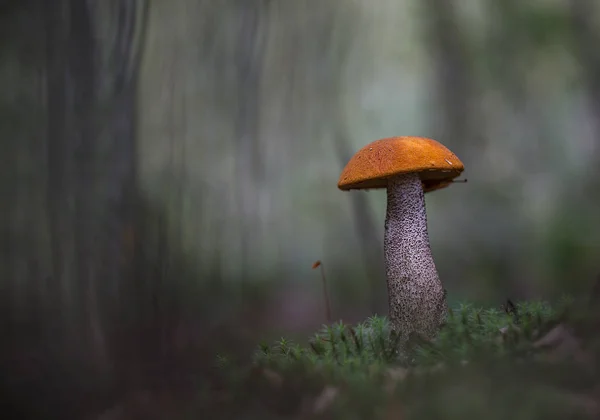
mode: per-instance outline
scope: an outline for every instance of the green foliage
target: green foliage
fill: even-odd
[[[261,344],[255,354],[254,363],[260,366],[270,367],[284,370],[304,365],[335,376],[348,373],[361,374],[365,366],[369,367],[371,371],[394,362],[398,357],[397,349],[399,337],[391,331],[387,318],[375,316],[360,324],[352,326],[339,322],[329,326],[325,325],[309,341],[308,346],[302,346],[282,338],[273,345]]]
[[[274,343],[261,343],[255,351],[251,367],[242,368],[223,363],[223,356],[217,360],[229,376],[234,369],[238,375],[229,384],[236,394],[230,398],[243,405],[244,416],[259,415],[263,418],[288,418],[292,414],[307,418],[322,418],[321,406],[335,418],[353,419],[400,418],[499,418],[533,419],[540,418],[586,418],[587,393],[595,384],[593,369],[567,361],[551,362],[545,357],[550,351],[537,343],[574,311],[574,301],[566,296],[552,306],[545,301],[533,301],[514,304],[509,301],[501,307],[484,309],[464,302],[451,310],[446,323],[435,340],[427,342],[411,337],[403,351],[398,351],[398,336],[393,333],[386,318],[374,316],[359,324],[352,326],[341,322],[324,326],[304,345],[282,338]],[[257,412],[249,412],[249,405],[258,405]],[[231,411],[232,418],[241,414]],[[270,404],[267,411],[263,404]]]
[[[508,356],[524,355],[531,350],[531,342],[548,328],[557,314],[547,302],[519,302],[511,312],[496,308],[484,309],[465,303],[450,311],[447,321],[437,338],[431,342],[423,342],[414,336],[409,342],[406,352],[398,352],[400,337],[391,330],[387,318],[375,316],[355,326],[347,325],[341,322],[325,326],[309,340],[308,346],[301,346],[283,338],[273,345],[263,343],[255,353],[254,361],[257,365],[286,370],[290,365],[304,364],[332,371],[355,372],[367,366],[373,371],[374,367],[391,365],[410,366],[430,366],[440,362],[455,363],[484,358],[490,359]]]

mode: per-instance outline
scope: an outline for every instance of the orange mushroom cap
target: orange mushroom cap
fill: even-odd
[[[427,138],[403,136],[404,137],[394,137],[377,140],[361,148],[350,160],[341,173],[338,183],[338,188],[342,190],[361,189],[374,189],[387,188],[387,178],[405,173],[418,173],[423,183],[424,192],[428,192],[447,187],[464,170],[464,166],[458,157],[447,148],[435,140]]]

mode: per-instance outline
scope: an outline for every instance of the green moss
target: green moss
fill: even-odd
[[[566,298],[552,306],[546,302],[509,303],[503,308],[481,308],[465,303],[450,310],[446,324],[434,342],[423,342],[413,336],[406,351],[397,351],[397,337],[391,331],[386,317],[372,317],[360,324],[351,326],[340,322],[325,326],[305,343],[295,343],[283,338],[274,343],[263,343],[256,349],[251,367],[233,367],[229,364],[221,369],[237,373],[236,386],[239,404],[245,401],[257,410],[252,414],[264,418],[286,418],[290,415],[314,418],[327,414],[327,418],[360,419],[395,418],[389,410],[401,410],[403,418],[427,419],[432,418],[510,418],[514,419],[559,418],[585,418],[589,405],[579,403],[597,383],[593,369],[565,360],[551,362],[545,357],[551,350],[535,345],[536,341],[564,320],[573,302]],[[327,403],[323,414],[315,409],[328,388],[336,390],[336,396]],[[223,365],[223,356],[218,362]]]
[[[519,354],[527,351],[533,339],[539,336],[552,325],[558,314],[545,302],[524,302],[515,305],[514,310],[508,312],[500,308],[478,308],[466,303],[450,310],[446,324],[436,339],[431,342],[423,342],[414,337],[409,344],[410,348],[406,354],[397,351],[398,338],[391,330],[387,318],[375,316],[357,325],[351,326],[341,322],[325,326],[309,340],[307,345],[302,346],[282,338],[279,342],[270,345],[265,343],[261,344],[255,354],[254,360],[257,365],[285,370],[289,365],[305,364],[309,366],[325,366],[333,370],[361,369],[365,366],[427,366],[442,362],[450,363],[482,358],[493,358]],[[506,327],[505,333],[500,331]]]

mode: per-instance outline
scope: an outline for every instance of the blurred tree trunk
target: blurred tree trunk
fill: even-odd
[[[69,324],[68,335],[90,332],[89,349],[95,351],[96,361],[102,365],[106,364],[104,336],[98,317],[98,303],[95,289],[100,273],[101,262],[98,250],[100,229],[98,213],[103,209],[98,201],[96,177],[99,169],[96,163],[97,133],[92,124],[95,111],[97,76],[95,59],[97,52],[91,12],[84,1],[70,0],[63,3],[64,9],[47,1],[46,5],[48,36],[48,63],[51,70],[48,74],[48,162],[50,226],[53,252],[53,270],[55,286],[60,285],[60,295],[58,301],[67,311],[63,320]]]
[[[600,175],[599,169],[600,167],[600,51],[598,47],[600,43],[600,30],[596,29],[594,17],[597,16],[599,9],[595,3],[588,0],[569,0],[574,40],[574,50],[575,54],[582,67],[585,83],[587,87],[590,110],[596,144],[595,145],[596,176]]]
[[[590,112],[589,118],[591,119],[593,129],[594,145],[593,150],[594,156],[590,166],[591,170],[588,183],[584,188],[588,191],[595,191],[591,195],[593,203],[597,205],[600,201],[600,165],[600,52],[599,48],[600,42],[600,31],[595,24],[599,9],[596,3],[586,0],[569,0],[573,32],[575,56],[581,65],[586,87]],[[596,295],[600,281],[600,275],[595,288]]]
[[[47,91],[46,95],[47,131],[47,206],[49,214],[49,229],[52,275],[48,299],[54,302],[58,315],[62,322],[67,321],[71,312],[73,300],[71,296],[73,285],[69,284],[72,274],[69,270],[74,264],[74,230],[70,222],[73,218],[73,211],[68,191],[73,189],[69,173],[73,172],[72,163],[68,156],[71,147],[68,141],[67,116],[68,41],[69,35],[62,8],[49,1],[45,1],[46,35]]]
[[[143,205],[140,201],[137,176],[137,92],[139,72],[149,12],[149,0],[112,0],[104,23],[105,31],[116,34],[112,42],[103,45],[106,72],[99,91],[99,114],[96,120],[96,127],[102,135],[97,157],[101,169],[97,174],[97,181],[100,186],[99,197],[103,211],[99,216],[102,232],[99,250],[101,265],[97,297],[101,306],[102,322],[110,326],[109,333],[116,341],[112,343],[112,351],[123,351],[123,338],[140,318],[146,320],[155,315],[157,291],[154,277],[149,277],[145,269],[144,244]]]
[[[260,99],[262,66],[264,61],[264,47],[259,33],[261,25],[261,16],[268,11],[269,0],[258,0],[254,1],[238,2],[236,10],[239,20],[236,43],[235,62],[238,100],[235,121],[236,159],[236,169],[234,178],[242,222],[240,230],[241,275],[242,299],[245,284],[248,280],[247,276],[250,266],[250,251],[260,217],[258,200],[263,176],[259,135],[261,97]]]
[[[103,368],[108,363],[106,351],[106,336],[100,319],[97,289],[100,279],[106,281],[101,270],[112,261],[102,261],[100,248],[101,216],[104,203],[100,202],[98,177],[102,175],[103,169],[97,162],[99,134],[93,125],[96,109],[98,77],[96,59],[97,53],[92,12],[87,4],[79,0],[69,0],[70,32],[68,38],[68,67],[69,81],[66,87],[72,92],[71,113],[73,120],[68,138],[71,149],[71,163],[74,170],[66,177],[71,179],[73,188],[70,192],[74,200],[75,262],[75,287],[79,289],[76,305],[78,317],[84,324],[78,327],[90,334],[90,345],[95,359]]]
[[[328,64],[328,71],[323,81],[321,92],[325,93],[325,108],[322,115],[330,114],[331,127],[334,127],[330,134],[333,138],[334,149],[340,164],[340,172],[355,152],[350,148],[350,141],[352,134],[348,129],[348,119],[346,99],[344,71],[348,66],[351,53],[357,40],[356,29],[362,18],[360,8],[355,5],[341,10],[336,6],[330,5],[323,15],[328,17],[322,22],[321,33],[317,39],[327,39],[329,43],[326,48],[321,47],[322,54],[327,54],[319,58],[318,62]],[[371,313],[376,313],[387,304],[387,292],[385,287],[379,287],[385,284],[385,274],[383,260],[383,240],[377,233],[383,230],[375,225],[373,212],[369,206],[366,194],[359,192],[353,192],[350,196],[352,204],[352,213],[354,224],[358,238],[368,284],[369,302],[369,309]]]
[[[426,0],[423,5],[429,15],[425,31],[426,45],[430,48],[436,71],[434,92],[440,112],[437,122],[435,136],[450,144],[460,145],[478,138],[476,125],[479,121],[475,114],[473,104],[474,87],[473,85],[474,77],[466,50],[466,46],[459,29],[461,25],[457,20],[454,2],[450,0]]]
[[[367,200],[367,196],[362,192],[356,191],[351,194],[353,218],[359,241],[363,259],[369,284],[370,304],[370,313],[378,313],[386,293],[378,293],[378,290],[385,291],[380,285],[385,276],[384,265],[382,241],[377,232],[381,231],[381,227],[377,227],[374,222],[375,218]],[[342,169],[351,158],[353,154],[347,141],[347,137],[342,137],[341,133],[336,133],[334,141],[339,162]],[[343,124],[342,120],[339,124]]]
[[[133,272],[133,252],[125,248],[131,240],[135,200],[135,94],[136,76],[139,58],[140,27],[144,25],[145,2],[135,0],[104,2],[91,5],[79,0],[68,0],[59,5],[54,2],[45,2],[47,38],[47,78],[48,202],[54,289],[53,295],[58,307],[65,309],[62,319],[69,325],[67,337],[81,337],[99,368],[108,369],[107,336],[110,324],[116,321],[119,291]],[[117,34],[114,38],[99,37],[97,31],[105,30]]]

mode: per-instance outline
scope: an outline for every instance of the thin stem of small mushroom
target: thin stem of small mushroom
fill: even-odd
[[[389,179],[387,190],[387,211],[385,225],[384,249],[388,287],[389,317],[392,328],[406,338],[413,332],[427,339],[434,338],[445,318],[447,311],[445,295],[431,252],[427,228],[427,218],[422,184],[418,174],[404,174]]]
[[[327,285],[325,273],[323,264],[321,263],[320,267],[321,269],[322,283],[324,300],[325,310],[326,319],[328,324],[332,323],[331,307],[330,300]]]

